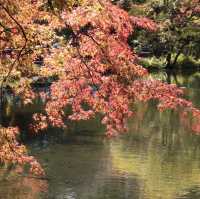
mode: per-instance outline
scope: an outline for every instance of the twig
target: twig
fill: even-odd
[[[0,3],[0,6],[7,14],[17,25],[20,29],[24,38],[25,41],[24,44],[18,54],[16,58],[12,63],[9,68],[9,70],[7,74],[3,79],[1,83],[0,89],[1,107],[0,106],[2,112],[3,100],[3,87],[5,82],[6,82],[10,75],[16,63],[20,58],[22,54],[22,53],[26,47],[28,39],[27,38],[24,30],[20,23],[12,16],[7,8],[2,5],[2,3]]]

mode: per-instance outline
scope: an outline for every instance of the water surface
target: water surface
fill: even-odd
[[[53,129],[48,132],[51,135],[43,135],[38,139],[33,140],[29,145],[30,151],[34,154],[44,167],[47,174],[47,179],[36,179],[29,176],[18,175],[13,171],[5,173],[2,169],[0,172],[0,198],[5,199],[94,199],[200,199],[200,136],[193,134],[190,129],[186,129],[184,123],[180,121],[177,113],[170,111],[163,113],[158,113],[154,102],[147,104],[138,104],[137,109],[137,116],[129,122],[130,129],[128,134],[109,140],[103,136],[104,129],[99,123],[98,119],[90,121],[70,124],[69,130],[63,133],[59,130]],[[156,78],[170,82],[186,88],[187,98],[191,99],[197,107],[200,107],[200,73],[194,73],[173,75],[169,78],[165,73],[161,73],[151,74]],[[16,111],[14,120],[22,123],[21,126],[25,125],[30,112],[26,110]]]

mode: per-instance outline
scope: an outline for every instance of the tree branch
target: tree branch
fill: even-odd
[[[1,83],[0,90],[0,96],[1,107],[0,107],[2,110],[3,100],[3,87],[5,82],[6,82],[10,75],[15,65],[18,61],[20,58],[22,54],[22,53],[26,47],[28,39],[27,40],[26,34],[23,28],[19,22],[12,16],[7,8],[0,3],[0,6],[7,14],[16,24],[20,29],[22,33],[24,40],[24,44],[21,49],[18,53],[17,57],[16,58],[12,63],[9,68],[9,70],[7,74],[3,79]]]

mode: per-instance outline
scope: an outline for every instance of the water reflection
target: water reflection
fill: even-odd
[[[162,141],[167,139],[165,137],[172,133],[166,129],[161,131],[157,128],[150,127],[147,125],[139,129],[136,134],[133,130],[130,135],[125,137],[116,143],[114,141],[111,148],[113,167],[122,172],[128,173],[130,175],[135,175],[137,180],[142,182],[143,186],[142,191],[145,197],[143,198],[154,199],[160,198],[167,199],[173,199],[191,186],[199,185],[200,181],[200,149],[199,145],[200,141],[199,137],[195,138],[191,135],[186,134],[181,130],[170,135],[166,142]]]
[[[78,136],[78,141],[74,138],[72,143],[67,145],[55,145],[53,149],[47,153],[45,155],[46,160],[48,160],[48,166],[47,170],[51,180],[49,184],[49,189],[48,198],[73,198],[73,199],[77,198],[85,199],[94,198],[98,199],[117,198],[123,199],[124,198],[138,198],[138,194],[139,187],[138,183],[136,179],[130,175],[123,174],[118,172],[117,170],[113,170],[109,150],[109,144],[102,143],[105,142],[100,140],[101,144],[97,145],[96,141],[93,142],[93,139],[88,138],[87,145],[80,144],[80,136]],[[56,157],[52,161],[50,157]],[[44,158],[44,152],[42,157]]]
[[[12,173],[11,171],[5,178],[5,172],[4,174],[2,169],[0,172],[0,198],[5,199],[33,199],[40,198],[47,192],[48,188],[48,184],[46,181],[22,176],[21,174],[15,174],[17,173],[15,169]]]
[[[104,130],[97,119],[86,122],[74,123],[70,124],[70,129],[66,132],[61,132],[56,129],[49,129],[49,136],[43,136],[29,144],[32,153],[39,159],[46,171],[49,180],[41,180],[21,177],[11,173],[3,177],[3,170],[0,174],[0,198],[10,199],[22,199],[26,198],[35,199],[42,198],[47,199],[61,199],[65,198],[70,199],[196,199],[200,198],[200,136],[193,134],[179,118],[179,114],[171,111],[167,111],[163,113],[158,113],[154,101],[147,104],[137,104],[137,116],[129,122],[130,129],[129,133],[118,138],[110,140],[104,138],[102,134]],[[170,76],[170,81],[186,88],[187,98],[190,98],[198,106],[200,106],[200,94],[199,83],[200,73],[191,74],[176,74],[176,78]],[[19,109],[10,115],[13,123],[21,123],[21,127],[26,126],[31,110],[36,107],[29,107],[25,112]],[[167,77],[165,73],[151,75],[157,78],[167,81]]]

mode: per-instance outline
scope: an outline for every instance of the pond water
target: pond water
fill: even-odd
[[[114,199],[200,199],[200,136],[194,134],[188,129],[186,129],[184,123],[179,120],[178,114],[168,110],[164,113],[158,113],[154,103],[148,104],[138,104],[137,109],[137,117],[129,121],[130,132],[115,139],[108,139],[103,136],[104,129],[99,123],[98,119],[90,121],[70,124],[70,128],[66,133],[55,129],[49,130],[48,135],[43,134],[40,138],[34,140],[28,144],[31,152],[41,163],[45,169],[47,175],[47,179],[36,179],[29,176],[18,175],[14,172],[5,173],[2,169],[0,172],[0,198],[5,199]],[[197,107],[200,107],[200,73],[178,74],[169,78],[165,73],[150,74],[154,77],[174,83],[186,88],[187,97],[192,100]],[[25,126],[29,116],[28,106],[25,110],[16,110],[14,119]]]

